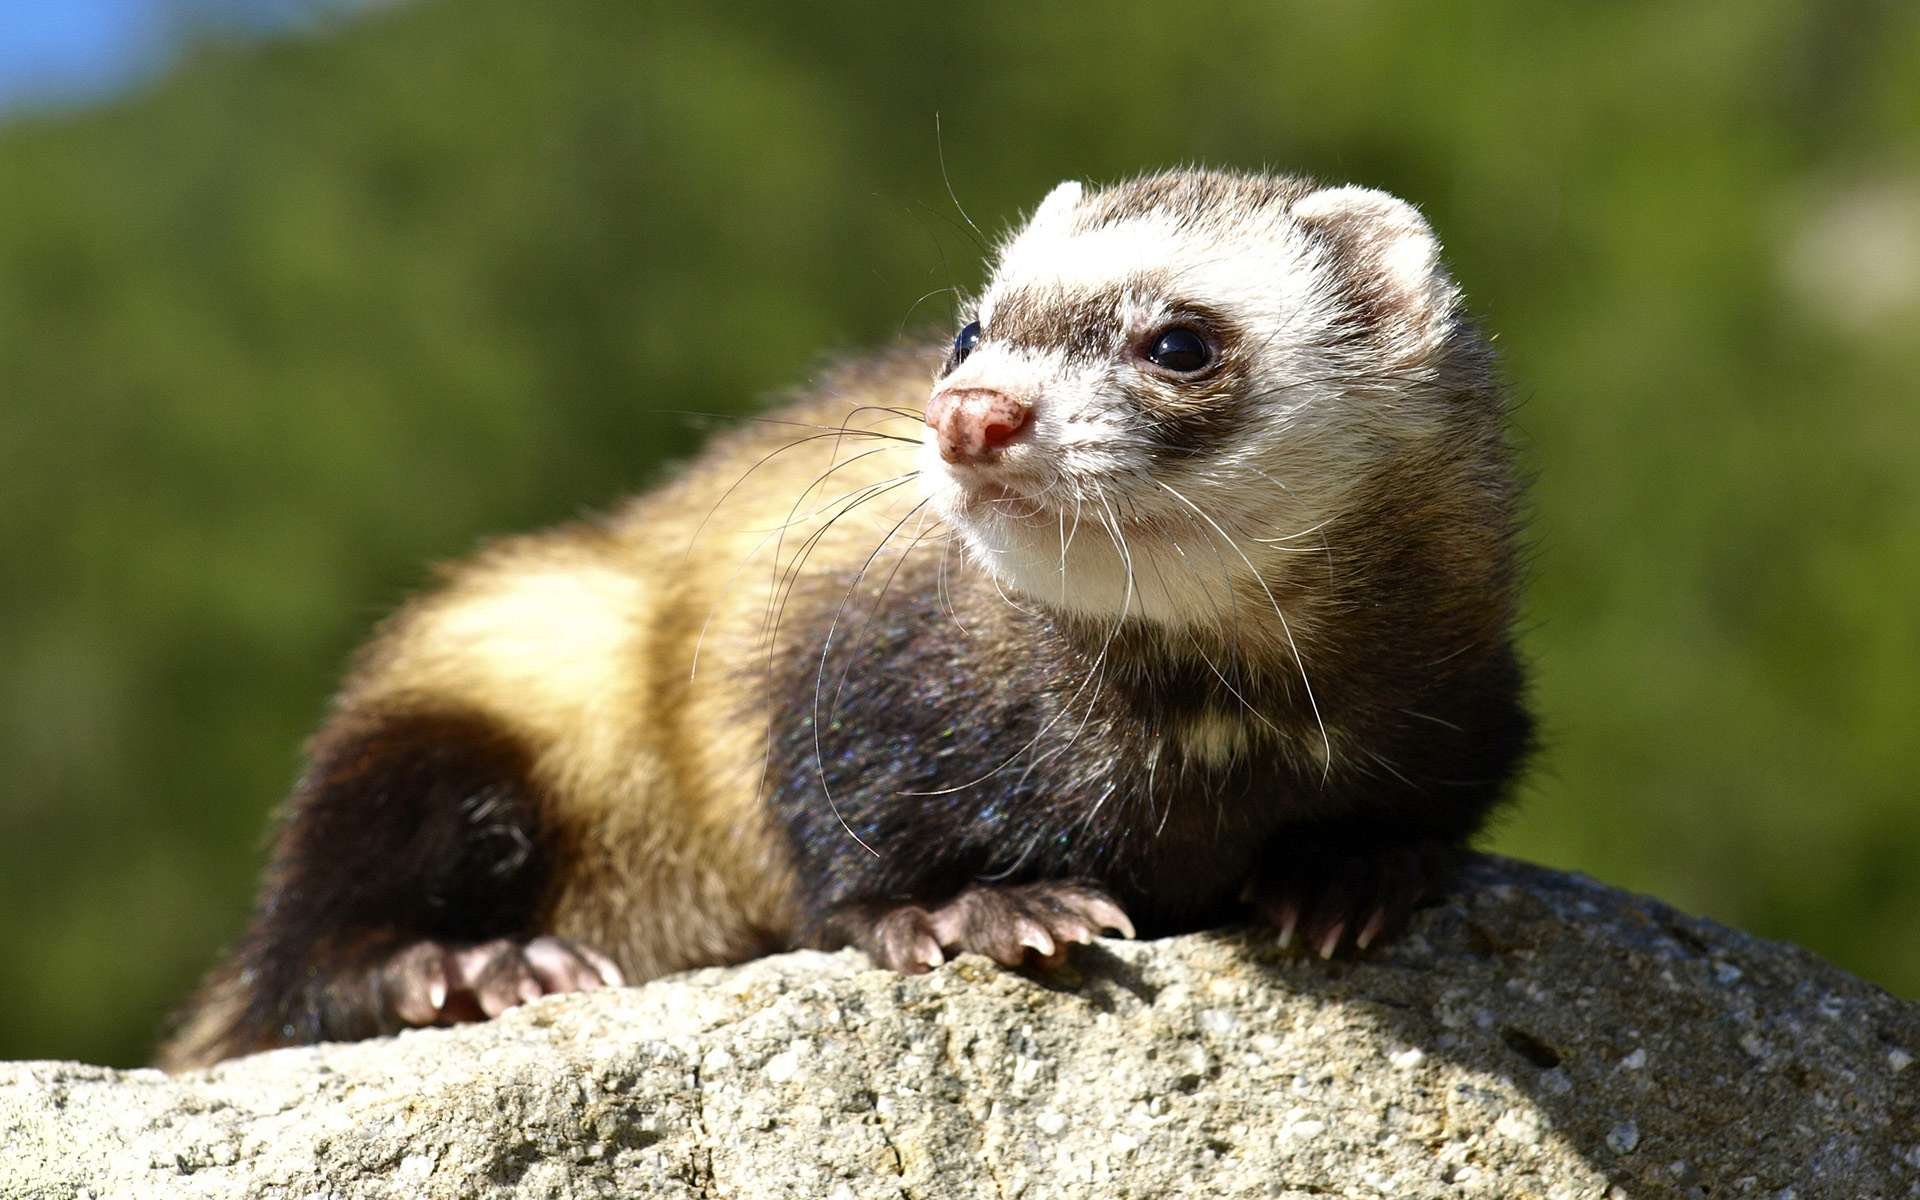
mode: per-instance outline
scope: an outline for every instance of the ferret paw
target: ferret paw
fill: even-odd
[[[853,939],[881,966],[916,975],[938,966],[949,956],[969,952],[980,953],[1006,966],[1017,966],[1030,961],[1047,968],[1060,965],[1071,945],[1087,943],[1104,931],[1131,938],[1136,934],[1127,914],[1103,891],[1086,883],[1044,882],[1017,886],[977,886],[966,889],[944,904],[929,908],[908,904],[878,912],[865,932]]]
[[[1271,857],[1245,892],[1257,913],[1276,928],[1281,947],[1297,946],[1326,960],[1338,954],[1357,954],[1399,934],[1422,902],[1436,896],[1454,871],[1458,851],[1450,844],[1426,841],[1394,845],[1359,847],[1304,840],[1291,842]]]
[[[502,938],[476,944],[454,945],[428,940],[413,942],[396,951],[378,970],[378,996],[392,1018],[415,1027],[490,1019],[517,1005],[549,995],[623,985],[622,973],[609,958],[586,946],[550,935],[526,940]]]

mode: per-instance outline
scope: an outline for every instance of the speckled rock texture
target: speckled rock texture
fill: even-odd
[[[1423,913],[1410,937],[1362,964],[1292,958],[1254,929],[1088,947],[1062,976],[1040,981],[968,957],[919,979],[873,971],[856,955],[793,954],[623,990],[544,1000],[487,1025],[411,1033],[389,1041],[275,1052],[182,1078],[55,1063],[0,1064],[0,1194],[9,1197],[790,1197],[798,1198],[1439,1197],[1920,1197],[1920,1010],[1793,947],[1767,943],[1582,879],[1498,859],[1478,860],[1451,901]]]

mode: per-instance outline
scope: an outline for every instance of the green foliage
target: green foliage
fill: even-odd
[[[679,8],[621,0],[468,0],[384,8],[328,37],[201,51],[152,89],[103,109],[0,129],[0,544],[12,566],[0,591],[0,906],[8,1007],[0,1053],[131,1063],[246,911],[266,819],[349,649],[434,559],[610,501],[698,442],[697,412],[730,412],[810,375],[826,356],[948,321],[947,287],[977,283],[979,255],[941,178],[991,234],[1063,176],[1104,179],[1182,161],[1277,166],[1382,186],[1421,202],[1506,354],[1537,489],[1531,648],[1551,747],[1499,843],[1815,949],[1903,994],[1919,993],[1920,713],[1920,436],[1913,381],[1920,372],[1920,8],[1889,4],[1602,5],[1049,5],[893,6],[837,17],[778,2]]]

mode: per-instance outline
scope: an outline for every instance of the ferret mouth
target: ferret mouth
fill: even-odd
[[[975,519],[996,519],[1024,523],[1052,517],[1053,507],[1046,494],[1050,489],[1045,481],[1025,478],[1009,479],[991,476],[983,471],[951,472],[950,504],[956,514]]]

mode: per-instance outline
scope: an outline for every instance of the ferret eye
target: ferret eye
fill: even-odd
[[[1214,349],[1204,335],[1190,327],[1176,326],[1161,332],[1147,351],[1145,357],[1156,366],[1168,371],[1184,374],[1190,374],[1204,369],[1214,361]]]
[[[959,332],[954,341],[948,367],[956,367],[968,357],[978,345],[982,337],[982,332],[978,321],[971,321]]]

